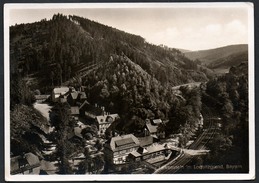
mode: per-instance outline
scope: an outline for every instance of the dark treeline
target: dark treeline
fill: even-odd
[[[148,73],[153,76],[163,84],[168,83],[175,85],[195,81],[204,81],[208,78],[199,68],[196,63],[185,57],[179,50],[166,48],[146,43],[142,37],[130,34],[105,25],[76,16],[65,16],[61,14],[55,14],[52,19],[48,21],[44,19],[42,21],[30,24],[23,24],[10,27],[11,49],[11,63],[13,72],[20,72],[23,76],[36,77],[37,81],[34,87],[50,87],[60,85],[64,82],[79,74],[80,70],[88,66],[105,62],[108,60],[111,54],[121,55],[123,53],[135,63],[142,67]]]
[[[206,158],[206,162],[218,164],[222,163],[223,164],[242,165],[242,170],[240,171],[247,172],[248,170],[248,143],[248,83],[248,66],[246,62],[230,69],[229,73],[211,80],[207,83],[207,87],[206,91],[203,95],[203,103],[208,107],[215,110],[212,111],[213,115],[221,118],[222,125],[221,129],[209,144],[209,148],[211,151],[210,155]]]

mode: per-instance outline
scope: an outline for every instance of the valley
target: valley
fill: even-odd
[[[155,45],[147,42],[141,36],[130,34],[85,18],[73,15],[55,14],[51,19],[27,24],[20,24],[10,27],[10,97],[11,159],[15,169],[10,173],[47,174],[107,174],[172,173],[185,172],[181,169],[188,166],[197,167],[209,164],[239,164],[242,168],[237,171],[248,172],[248,45],[232,45],[220,48],[195,52]],[[34,164],[24,165],[25,169],[17,165],[18,160],[28,157],[35,159]],[[206,173],[217,173],[217,171],[211,170]]]

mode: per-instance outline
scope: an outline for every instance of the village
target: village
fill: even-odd
[[[69,161],[74,170],[78,170],[81,162],[88,158],[94,158],[98,157],[97,165],[90,164],[89,166],[99,167],[94,171],[89,171],[88,174],[99,173],[151,173],[168,162],[178,158],[181,154],[182,150],[179,146],[179,134],[174,135],[169,138],[165,138],[165,131],[160,127],[166,124],[169,120],[153,119],[146,119],[146,124],[141,134],[120,134],[120,132],[107,130],[112,124],[120,119],[119,114],[107,112],[104,107],[96,104],[92,105],[87,101],[87,96],[82,86],[77,90],[73,87],[67,87],[57,87],[53,89],[51,95],[35,95],[36,102],[34,106],[39,111],[49,120],[50,116],[51,104],[68,102],[71,115],[76,122],[76,126],[73,126],[67,140],[73,143],[83,143],[85,148],[89,154],[87,158],[83,151],[73,153]],[[56,174],[57,170],[57,161],[50,158],[52,153],[56,150],[57,145],[42,136],[44,143],[43,158],[31,153],[26,153],[23,157],[17,156],[11,158],[11,174]],[[56,129],[50,126],[42,126],[46,134]],[[199,126],[204,124],[202,119]],[[194,141],[191,141],[186,144],[189,145]]]

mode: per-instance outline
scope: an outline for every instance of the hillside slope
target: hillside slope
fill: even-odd
[[[142,133],[146,119],[170,119],[169,125],[166,130],[167,134],[177,131],[180,127],[185,125],[186,121],[192,121],[191,127],[196,125],[200,115],[200,97],[198,88],[194,91],[190,91],[183,93],[183,97],[175,94],[172,87],[168,85],[166,86],[161,83],[153,76],[152,76],[126,56],[120,56],[115,54],[110,57],[109,61],[102,65],[99,65],[96,70],[91,71],[89,74],[82,78],[82,83],[87,86],[86,91],[90,103],[95,103],[104,106],[107,111],[118,113],[122,120],[116,128],[119,131],[123,131],[127,133]]]
[[[232,66],[235,66],[240,64],[240,63],[248,60],[248,45],[246,44],[240,44],[238,45],[231,45],[214,49],[204,50],[189,52],[184,52],[185,56],[192,60],[200,61],[202,65],[205,65],[210,68],[215,69],[228,69]]]
[[[243,52],[235,53],[223,58],[218,59],[209,64],[208,67],[214,69],[223,68],[227,69],[233,66],[237,66],[241,63],[243,62],[247,62],[248,60],[248,52],[246,51]]]
[[[41,93],[48,93],[56,86],[65,85],[74,86],[77,90],[80,86],[84,86],[88,101],[93,105],[104,106],[107,111],[119,114],[122,121],[117,129],[126,133],[137,133],[143,129],[146,119],[152,119],[156,118],[165,119],[171,119],[170,124],[176,124],[173,129],[167,130],[167,134],[177,131],[180,127],[185,125],[186,121],[191,121],[194,126],[199,118],[200,104],[194,101],[200,101],[198,91],[195,94],[191,93],[187,95],[193,97],[193,102],[189,103],[182,99],[176,96],[172,90],[172,86],[193,82],[203,82],[208,80],[209,73],[204,66],[201,66],[184,56],[184,54],[177,49],[161,47],[147,43],[142,37],[130,34],[98,23],[78,16],[65,16],[58,14],[48,21],[44,20],[30,24],[23,24],[10,27],[11,49],[11,78],[17,77],[21,77],[23,82],[26,81],[29,89],[33,90],[39,89]],[[17,86],[14,82],[12,86]],[[12,91],[16,87],[11,87]]]
[[[178,49],[172,49],[168,50],[155,45],[147,43],[142,37],[130,34],[98,23],[81,17],[73,16],[65,16],[58,14],[48,21],[44,20],[29,24],[23,24],[10,27],[11,63],[11,68],[12,72],[20,72],[23,77],[34,78],[34,88],[42,88],[40,87],[50,88],[56,85],[60,85],[76,76],[85,75],[84,72],[88,72],[88,68],[92,68],[100,64],[103,64],[108,61],[111,54],[124,55],[128,57],[133,62],[138,65],[149,74],[153,76],[163,84],[176,85],[196,81],[207,81],[207,76],[199,68],[196,63],[187,58]]]

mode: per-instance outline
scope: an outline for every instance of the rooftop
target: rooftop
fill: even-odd
[[[73,106],[69,109],[71,110],[71,114],[74,115],[78,115],[79,113],[79,107],[77,106]]]
[[[146,148],[149,153],[151,153],[159,151],[166,149],[166,147],[165,146],[160,144],[155,144],[157,145],[150,146]]]
[[[153,137],[151,136],[148,136],[144,137],[140,137],[138,138],[140,143],[140,146],[145,147],[145,146],[149,146],[149,145],[153,144]]]
[[[136,151],[134,151],[129,154],[131,154],[135,157],[140,157],[142,155]]]
[[[22,172],[32,168],[35,168],[40,166],[40,162],[38,156],[37,156],[32,153],[27,153],[23,155],[25,156],[24,157],[20,156],[12,157],[11,160],[11,174],[15,174],[22,173]],[[21,166],[22,164],[24,168],[22,169],[20,168]]]
[[[83,139],[83,137],[81,133],[83,128],[78,127],[74,127],[73,131],[72,132],[68,134],[68,139],[70,139],[74,137],[80,137],[78,138]]]
[[[154,118],[153,123],[157,125],[163,122],[162,121],[161,119],[155,119]]]
[[[160,151],[167,149],[167,146],[166,146],[159,144],[155,144],[157,145],[153,145],[145,148],[141,147],[138,148],[137,151],[135,151],[131,152],[132,155],[136,157],[138,157],[142,155],[143,154],[148,154]]]
[[[110,123],[114,122],[118,117],[119,119],[119,115],[117,114],[111,114],[107,115],[102,115],[96,116],[96,119],[99,124],[105,123],[109,123],[110,121]]]
[[[88,98],[87,97],[85,92],[79,92],[78,94],[78,98],[76,99],[80,100]]]
[[[157,131],[157,127],[159,126],[155,126],[149,123],[147,123],[146,126],[149,132],[152,133],[156,133]]]
[[[46,99],[50,97],[50,95],[35,95],[35,99],[38,100],[42,100]]]
[[[143,154],[148,153],[147,149],[142,147],[139,147],[137,150],[137,151],[139,154]]]
[[[96,116],[102,115],[103,112],[101,108],[97,107],[96,107],[92,105],[87,102],[84,102],[80,107],[80,109],[81,111],[89,113]]]
[[[113,151],[115,151],[127,149],[133,147],[139,146],[139,140],[132,134],[126,134],[128,135],[118,136],[114,137],[110,139],[111,140],[106,143],[109,143],[109,148]]]
[[[75,100],[76,100],[78,96],[78,92],[74,91],[76,92],[72,92],[68,95],[71,96],[72,99]]]
[[[69,88],[67,87],[60,87],[58,88],[54,88],[53,91],[54,94],[64,94],[68,92],[69,90]]]

